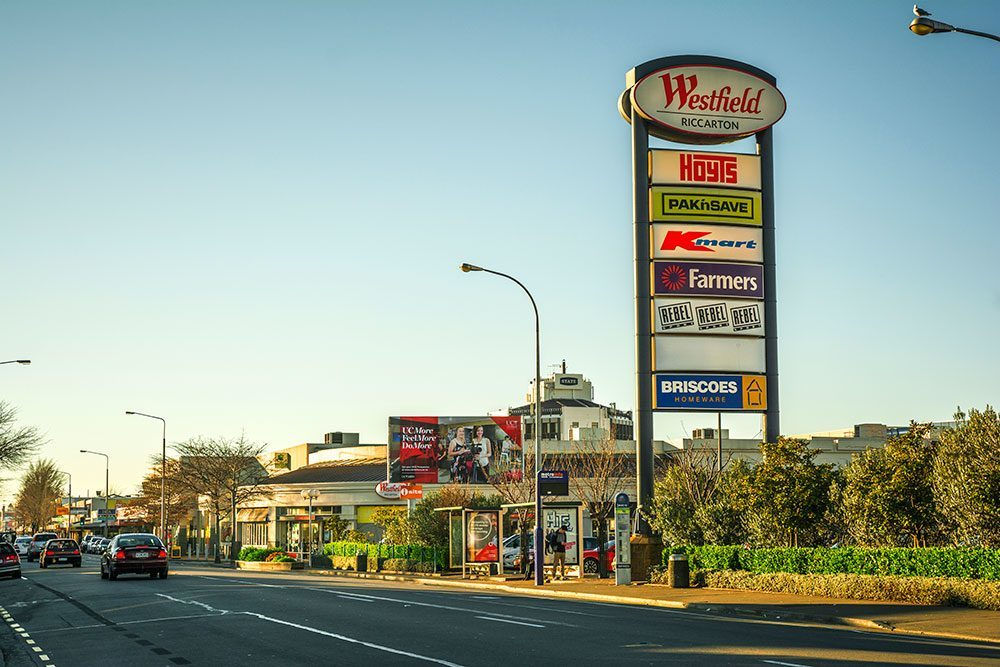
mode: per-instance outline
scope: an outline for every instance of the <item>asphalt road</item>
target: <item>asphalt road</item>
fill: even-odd
[[[99,579],[96,558],[87,556],[83,569],[41,569],[25,562],[23,580],[0,580],[0,646],[8,665],[352,665],[543,665],[712,664],[811,666],[854,664],[912,664],[945,665],[1000,664],[1000,646],[901,636],[839,628],[717,616],[710,613],[547,599],[409,584],[317,577],[300,574],[260,574],[187,564],[176,564],[167,580],[123,576],[114,582]]]

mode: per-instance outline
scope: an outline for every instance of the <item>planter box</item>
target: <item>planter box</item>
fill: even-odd
[[[288,562],[243,561],[236,561],[236,565],[237,569],[257,571],[284,571],[299,570],[303,569],[304,564],[300,561]]]

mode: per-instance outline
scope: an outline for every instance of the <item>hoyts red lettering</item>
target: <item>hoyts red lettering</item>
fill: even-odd
[[[737,158],[733,156],[706,154],[679,153],[680,165],[680,180],[692,182],[709,183],[736,184],[738,180],[737,167]]]
[[[664,108],[670,108],[676,100],[675,108],[679,110],[688,109],[692,110],[713,111],[736,114],[756,115],[760,113],[760,103],[764,88],[759,88],[754,95],[751,87],[746,87],[741,94],[734,94],[731,86],[724,86],[707,93],[695,93],[698,86],[698,75],[680,75],[672,76],[668,73],[659,77],[663,84],[665,100]]]

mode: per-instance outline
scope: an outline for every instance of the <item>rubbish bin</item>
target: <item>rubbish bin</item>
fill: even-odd
[[[675,588],[688,588],[690,583],[689,580],[689,568],[687,556],[684,554],[670,554],[668,562],[668,576],[669,586]]]

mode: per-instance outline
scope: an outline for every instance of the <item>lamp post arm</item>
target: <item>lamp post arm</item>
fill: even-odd
[[[1000,42],[1000,36],[993,34],[974,30],[955,27],[954,31],[958,32],[986,38],[996,41]]]

